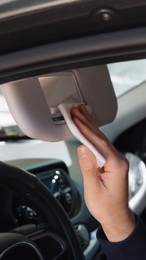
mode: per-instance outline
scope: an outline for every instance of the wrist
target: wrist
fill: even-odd
[[[117,219],[116,221],[112,221],[112,223],[105,224],[101,224],[105,234],[107,238],[110,242],[119,242],[125,240],[134,230],[136,225],[135,221],[135,217],[133,213],[129,210],[128,214],[123,215],[122,218]]]

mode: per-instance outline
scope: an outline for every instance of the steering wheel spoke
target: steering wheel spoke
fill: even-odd
[[[66,257],[68,253],[67,252],[68,246],[65,240],[59,235],[57,233],[51,232],[50,232],[43,231],[36,234],[32,234],[34,235],[30,237],[31,239],[37,246],[41,252],[45,259],[67,259]]]

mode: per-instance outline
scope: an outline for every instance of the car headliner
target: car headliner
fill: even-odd
[[[49,1],[50,6],[32,12],[31,10],[24,13],[6,17],[1,17],[0,22],[0,61],[0,83],[4,82],[35,75],[56,71],[61,71],[67,69],[97,64],[101,64],[110,62],[137,58],[146,57],[146,50],[145,46],[146,42],[146,18],[145,14],[146,10],[146,1],[112,1],[107,0],[103,1],[85,0],[74,1]]]

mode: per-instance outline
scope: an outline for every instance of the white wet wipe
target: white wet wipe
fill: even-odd
[[[79,141],[85,145],[92,151],[96,158],[97,162],[97,166],[101,168],[105,163],[105,159],[97,149],[83,136],[77,127],[74,123],[71,117],[70,111],[72,107],[75,107],[79,105],[80,104],[60,104],[58,107],[65,120],[67,125],[71,132]],[[89,109],[87,106],[87,110]]]

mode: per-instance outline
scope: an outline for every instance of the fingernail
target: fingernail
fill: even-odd
[[[82,145],[79,149],[79,156],[83,158],[88,156],[89,155],[89,151],[87,147],[83,146]]]

